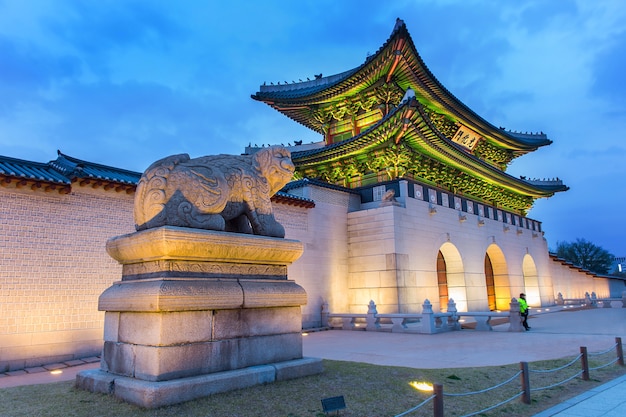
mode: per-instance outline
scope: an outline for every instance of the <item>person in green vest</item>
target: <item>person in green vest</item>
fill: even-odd
[[[522,324],[524,327],[527,332],[530,328],[527,321],[528,319],[528,310],[529,308],[525,298],[525,294],[521,293],[518,301],[520,309],[520,314],[523,319]]]

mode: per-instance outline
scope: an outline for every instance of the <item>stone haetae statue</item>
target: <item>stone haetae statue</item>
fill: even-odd
[[[229,155],[204,156],[192,159],[187,154],[173,155],[155,162],[143,174],[137,186],[134,209],[135,226],[138,231],[167,225],[222,231],[228,231],[283,238],[285,234],[284,227],[276,221],[273,215],[270,197],[282,188],[292,178],[295,168],[289,151],[281,146],[270,146],[250,155],[235,156]]]

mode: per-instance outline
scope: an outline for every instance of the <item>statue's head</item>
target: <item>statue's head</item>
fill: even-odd
[[[291,160],[291,152],[282,146],[271,146],[260,150],[253,155],[253,159],[264,178],[266,178],[270,186],[270,192],[272,195],[278,191],[292,179],[295,170],[295,166]]]

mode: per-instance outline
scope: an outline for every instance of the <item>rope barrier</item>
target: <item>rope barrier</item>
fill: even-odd
[[[607,350],[595,353],[588,353],[588,356],[598,356],[606,354],[612,351],[617,347],[617,343],[615,344],[609,348]]]
[[[433,394],[428,398],[423,401],[423,402],[412,408],[402,413],[395,416],[393,417],[401,417],[413,412],[417,410],[435,398],[435,395]]]
[[[531,373],[549,373],[556,372],[560,370],[564,369],[572,365],[580,359],[580,358],[584,355],[580,354],[579,355],[575,357],[572,361],[560,367],[552,369],[546,370],[530,370]]]
[[[444,396],[457,397],[467,396],[472,395],[484,393],[500,387],[505,385],[510,382],[521,374],[521,371],[518,371],[517,373],[507,380],[506,380],[499,384],[478,391],[463,393],[444,393]]]
[[[418,405],[394,417],[402,417],[419,409],[434,399],[439,398],[439,403],[435,403],[435,415],[441,415],[442,408],[437,411],[438,404],[443,407],[442,400],[444,396],[453,397],[461,397],[485,393],[501,387],[509,383],[521,375],[523,376],[522,387],[522,391],[509,398],[491,406],[469,414],[464,415],[461,417],[470,417],[490,411],[526,394],[528,395],[528,400],[523,401],[530,403],[530,399],[529,392],[535,392],[553,388],[566,383],[582,375],[588,374],[588,370],[597,370],[614,364],[620,361],[621,349],[621,341],[616,338],[617,342],[609,348],[604,351],[591,354],[587,354],[586,347],[581,347],[581,353],[572,360],[566,364],[553,369],[533,370],[528,370],[526,362],[521,363],[524,370],[519,371],[505,381],[490,387],[481,390],[463,393],[444,393],[440,384],[439,386],[441,397],[436,394],[434,394]],[[573,375],[563,380],[547,386],[534,388],[529,388],[528,376],[530,373],[545,374],[560,371],[573,365],[582,358],[583,362],[583,370],[577,372]],[[618,357],[605,364],[590,368],[587,368],[586,360],[588,356],[598,356],[606,354],[617,348],[618,352]]]
[[[563,384],[564,383],[568,382],[577,377],[583,374],[582,370],[572,376],[564,380],[548,386],[536,388],[531,388],[531,392],[539,391],[555,387]]]
[[[519,397],[523,394],[523,391],[522,391],[510,398],[492,406],[473,413],[462,416],[463,417],[469,417],[489,411],[507,403]]]
[[[591,367],[588,369],[592,370],[596,370],[604,368],[613,364],[617,362],[618,362],[619,358],[615,358],[615,359],[603,365],[600,365],[596,367]]]

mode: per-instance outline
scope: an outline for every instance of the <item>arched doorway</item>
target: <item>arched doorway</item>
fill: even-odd
[[[445,259],[441,251],[439,251],[437,257],[437,275],[439,295],[439,300],[441,308],[441,311],[444,311],[445,306],[447,306],[449,298],[448,288],[447,281],[447,271]]]
[[[496,310],[496,305],[495,284],[493,268],[491,260],[488,254],[486,252],[484,260],[485,281],[486,285],[488,306],[490,311]]]
[[[447,307],[448,299],[452,298],[455,302],[458,311],[467,311],[467,298],[465,278],[465,274],[460,253],[452,243],[446,242],[440,248],[437,257],[437,275],[439,287],[440,307],[443,312]],[[445,283],[445,291],[448,291],[445,295],[445,304],[442,300],[444,296],[444,281]]]
[[[538,276],[536,265],[531,255],[526,254],[523,259],[522,266],[526,298],[529,306],[541,306],[541,300]]]
[[[493,243],[487,249],[485,256],[485,277],[487,289],[487,296],[489,303],[489,308],[493,310],[507,310],[511,307],[509,305],[511,298],[511,294],[507,263],[504,254],[497,244]],[[492,305],[491,295],[493,293],[494,303]]]

